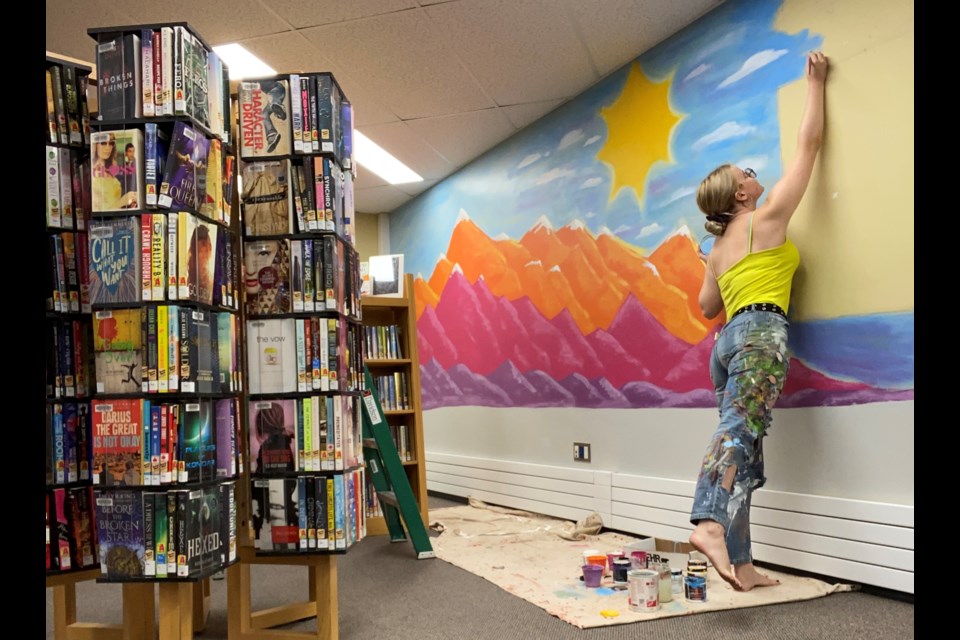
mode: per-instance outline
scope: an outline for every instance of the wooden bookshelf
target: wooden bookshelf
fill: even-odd
[[[416,308],[414,293],[414,280],[412,274],[405,274],[404,297],[366,296],[361,297],[364,328],[396,326],[400,354],[389,353],[384,357],[365,340],[365,357],[364,362],[369,368],[374,378],[396,373],[407,377],[408,406],[395,408],[386,406],[387,399],[381,395],[385,416],[391,426],[405,426],[408,443],[406,449],[410,456],[407,460],[402,448],[398,447],[409,482],[415,496],[424,525],[428,526],[428,501],[427,496],[419,361],[417,349]],[[376,516],[367,514],[367,535],[384,535],[388,533],[383,516]]]

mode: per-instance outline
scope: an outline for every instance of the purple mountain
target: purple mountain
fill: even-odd
[[[513,406],[506,392],[482,375],[472,372],[465,365],[457,364],[448,371],[449,378],[456,387],[460,389],[460,401],[454,404],[461,405],[491,406],[504,407]]]

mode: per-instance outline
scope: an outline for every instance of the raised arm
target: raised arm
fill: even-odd
[[[824,118],[824,95],[828,64],[828,58],[820,52],[813,52],[808,55],[806,76],[808,81],[808,88],[804,112],[798,136],[798,142],[796,155],[781,178],[771,190],[764,206],[764,215],[781,220],[785,226],[799,204],[809,183],[816,157],[822,142]]]

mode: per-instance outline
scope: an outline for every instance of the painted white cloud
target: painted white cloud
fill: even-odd
[[[686,197],[695,193],[695,189],[691,187],[684,187],[674,191],[669,197],[663,205],[668,205],[676,201]]]
[[[739,70],[724,80],[717,88],[723,88],[732,84],[742,79],[763,67],[769,64],[788,53],[786,49],[775,50],[769,49],[757,53],[751,56],[745,61]]]
[[[621,225],[619,226],[613,230],[613,233],[618,236],[631,229],[632,228],[628,225]]]
[[[593,135],[595,136],[592,136],[586,140],[583,146],[588,146],[600,140],[602,136],[598,135]]]
[[[532,164],[541,158],[541,155],[538,153],[527,155],[517,166],[518,169],[523,168]]]
[[[570,170],[556,168],[542,174],[534,181],[537,186],[543,185],[558,179],[569,177],[574,175],[574,171]]]
[[[724,36],[719,39],[713,41],[707,46],[702,49],[695,57],[696,60],[703,60],[728,47],[740,43],[746,34],[746,28],[740,28],[729,32]]]
[[[725,123],[710,133],[700,138],[692,144],[692,148],[696,151],[700,151],[712,144],[728,139],[745,136],[756,131],[756,127],[749,125],[741,125],[736,122],[732,121]]]
[[[652,224],[642,227],[639,233],[634,237],[637,239],[643,238],[658,232],[662,230],[662,226],[657,223],[652,223]]]
[[[751,168],[758,172],[763,171],[768,165],[768,158],[765,156],[758,156],[754,157],[746,157],[734,164],[741,168]]]
[[[583,189],[594,187],[602,184],[602,179],[598,177],[593,177],[595,178],[590,178],[586,180],[582,183],[580,188]]]
[[[711,65],[705,64],[700,64],[687,75],[683,80],[684,83],[702,74],[709,69]]]
[[[576,129],[565,134],[562,138],[557,148],[559,150],[563,149],[573,144],[583,138],[583,133],[582,129]]]
[[[595,217],[596,217],[597,214],[595,212],[591,211],[585,215],[586,220],[587,219],[591,219]]]

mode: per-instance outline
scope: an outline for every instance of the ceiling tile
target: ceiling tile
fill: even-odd
[[[443,178],[451,173],[455,167],[441,156],[408,126],[404,123],[398,122],[363,127],[363,133],[373,141],[382,147],[425,179]]]
[[[384,186],[388,186],[387,182],[362,166],[358,166],[357,177],[354,182],[354,190]]]
[[[521,129],[547,114],[562,103],[562,99],[512,105],[501,107],[501,109],[517,129]]]
[[[354,107],[354,127],[361,127],[390,122],[399,122],[399,118],[381,101],[373,91],[356,81],[352,75],[334,71],[335,76],[339,85]]]
[[[355,190],[355,210],[359,213],[389,213],[413,198],[392,186],[377,187]]]
[[[414,197],[426,191],[442,180],[437,179],[432,179],[419,182],[394,185],[397,189],[407,194]]]
[[[359,85],[322,55],[317,47],[299,32],[287,32],[285,33],[244,40],[240,43],[280,73],[295,73],[305,71],[334,73],[335,78],[354,106],[354,126],[400,121],[397,117],[378,101],[372,98],[373,93]]]
[[[351,22],[309,29],[302,31],[333,64],[349,70],[351,76],[362,80],[363,86],[379,97],[383,103],[391,105],[393,112],[402,119],[428,117],[481,109],[494,106],[457,60],[453,50],[448,47],[423,12],[418,10],[399,12]]]
[[[512,134],[517,130],[501,110],[495,108],[485,110],[445,116],[406,121],[405,124],[452,164],[459,167],[464,165]]]
[[[265,7],[257,0],[220,0],[201,2],[194,0],[164,0],[160,2],[129,2],[121,5],[127,13],[133,17],[136,23],[152,23],[186,21],[191,25],[206,42],[212,46],[234,42],[241,39],[281,32],[289,30],[289,26]]]
[[[296,73],[304,71],[327,71],[330,63],[312,44],[295,32],[288,31],[283,33],[240,40],[240,44],[281,74]]]
[[[128,5],[121,5],[105,0],[88,0],[82,3],[65,0],[46,0],[46,50],[95,64],[96,58],[95,42],[87,33],[87,29],[99,27],[133,23],[133,18],[126,11]]]
[[[657,0],[576,0],[568,2],[584,40],[601,75],[605,75],[630,61],[691,23],[694,19],[717,5],[716,0],[674,0],[668,3]]]
[[[418,5],[414,0],[262,0],[264,4],[271,8],[286,21],[298,28],[330,24],[413,8]]]
[[[587,58],[587,53],[565,11],[558,10],[556,0],[461,0],[425,8],[427,13],[475,77],[499,105],[539,101],[576,95],[599,79]]]

